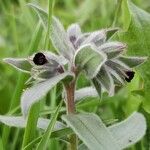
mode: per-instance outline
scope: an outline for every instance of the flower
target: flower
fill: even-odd
[[[115,84],[124,84],[126,80],[128,82],[129,82],[133,79],[135,72],[133,71],[133,67],[135,67],[139,65],[145,61],[147,57],[130,57],[124,56],[127,48],[127,45],[124,43],[116,41],[111,41],[109,38],[109,33],[113,33],[117,32],[117,29],[104,29],[88,33],[82,33],[81,30],[80,26],[77,24],[73,24],[68,27],[67,31],[67,35],[75,50],[74,55],[76,56],[79,49],[89,44],[94,45],[94,50],[101,53],[106,59],[91,79],[99,94],[101,97],[101,88],[105,89],[109,94],[110,96],[114,95],[114,92]]]

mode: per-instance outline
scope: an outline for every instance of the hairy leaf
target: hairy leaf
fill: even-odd
[[[65,73],[58,75],[47,80],[34,85],[33,87],[29,88],[23,92],[21,99],[21,107],[23,115],[27,115],[28,110],[32,104],[38,102],[42,97],[46,95],[48,91],[52,88],[59,82],[63,79],[71,75],[68,73]]]
[[[123,56],[119,57],[119,60],[123,62],[131,68],[138,66],[145,62],[147,59],[147,57],[126,57]]]
[[[117,142],[121,148],[122,149],[126,148],[134,144],[140,140],[145,134],[146,130],[146,122],[144,116],[141,114],[136,112],[134,113],[129,117],[123,121],[119,123],[113,125],[108,128],[111,132],[113,136],[117,141]]]
[[[84,87],[86,88],[82,88],[76,91],[75,92],[75,101],[78,101],[85,98],[90,97],[98,97],[98,94],[94,87]]]
[[[52,20],[51,32],[50,36],[53,44],[56,49],[57,49],[59,53],[63,55],[63,56],[69,60],[71,60],[73,58],[73,54],[75,50],[74,50],[73,46],[68,37],[63,26],[60,22],[56,17],[53,17]]]
[[[101,67],[106,60],[106,57],[104,53],[103,52],[99,52],[97,51],[95,46],[93,45],[85,45],[81,47],[77,50],[77,51],[74,58],[75,59],[74,61],[75,65],[79,67],[80,69],[84,69],[88,76],[91,78],[95,77],[99,71]]]
[[[120,149],[117,144],[117,143],[107,128],[103,123],[99,117],[94,114],[79,114],[77,115],[63,115],[62,118],[73,130],[86,145],[89,149],[94,150],[92,149],[97,150],[101,149],[106,150],[110,150],[110,146],[112,150],[120,150]]]
[[[29,62],[28,59],[24,58],[5,58],[4,61],[12,66],[17,69],[21,71],[26,73],[30,73],[32,66]]]
[[[4,116],[0,115],[0,122],[1,122],[8,126],[21,128],[25,128],[26,126],[27,120],[22,116]],[[48,127],[48,123],[50,122],[50,119],[40,118],[38,120],[37,127],[44,130]],[[65,126],[64,124],[58,121],[57,121],[53,130],[55,131],[56,130],[64,128]]]

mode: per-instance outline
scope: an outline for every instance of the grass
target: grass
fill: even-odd
[[[29,55],[38,50],[47,49],[54,51],[48,37],[49,30],[45,33],[34,12],[30,8],[25,5],[29,2],[33,2],[30,0],[6,0],[8,1],[0,0],[0,60],[5,57],[24,57]],[[35,2],[46,8],[48,5],[49,15],[49,25],[51,21],[51,15],[52,13],[61,19],[66,27],[70,24],[77,21],[82,26],[84,31],[90,31],[106,27],[110,27],[115,24],[120,27],[122,23],[120,15],[118,12],[115,13],[116,5],[116,0],[76,0],[56,0],[55,5],[53,0],[50,4],[46,1],[38,0]],[[61,93],[61,88],[58,84],[47,96],[44,102],[37,104],[31,108],[29,117],[28,118],[28,124],[25,130],[8,127],[0,124],[0,150],[12,150],[21,149],[23,144],[23,147],[27,145],[37,137],[42,135],[41,131],[37,132],[36,128],[37,116],[42,115],[49,118],[56,108],[61,99],[60,98],[59,93]],[[131,96],[131,92],[139,82],[139,77],[137,76],[134,81],[123,88],[112,98],[104,96],[104,101],[100,103],[95,99],[85,99],[87,100],[76,105],[78,112],[95,112],[107,123],[113,120],[122,120],[128,116],[134,111],[142,111],[148,119],[150,117],[141,108],[141,99],[137,97]],[[21,93],[26,86],[24,84],[28,77],[27,75],[21,74],[12,68],[0,61],[0,114],[8,114],[12,113],[17,115],[21,113],[19,106]],[[148,150],[149,144],[149,128],[147,134],[143,139],[143,140],[131,148],[131,150]],[[48,140],[48,149],[56,149],[54,150],[66,149],[66,144],[54,138]],[[149,0],[141,1],[143,0],[133,0],[137,5],[145,10],[150,12],[150,7]],[[85,78],[81,77],[78,82],[78,87],[82,87],[89,84]],[[41,111],[45,110],[45,103],[53,110],[48,109],[45,114]],[[116,11],[119,11],[118,7]]]

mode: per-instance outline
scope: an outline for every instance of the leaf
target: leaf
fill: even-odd
[[[84,41],[82,44],[83,45],[92,43],[96,45],[97,46],[99,46],[105,42],[106,38],[106,31],[104,30],[99,30],[101,31],[97,31],[90,33],[90,34]]]
[[[53,121],[51,119],[39,118],[38,120],[37,127],[40,129],[46,130],[48,128],[49,122]],[[58,121],[57,120],[53,129],[53,131],[60,130],[66,127],[64,124]]]
[[[139,113],[136,112],[134,113],[129,117],[123,121],[119,123],[113,125],[107,128],[111,131],[111,132],[113,136],[117,141],[119,145],[121,148],[122,149],[126,148],[134,144],[140,140],[145,134],[146,130],[146,121],[143,115]]]
[[[89,150],[86,145],[84,145],[83,143],[78,146],[78,150]]]
[[[146,124],[144,116],[142,114],[135,112],[133,114],[126,119],[120,122],[108,127],[108,129],[111,133],[114,138],[114,140],[115,138],[122,149],[126,148],[136,143],[137,142],[144,136],[146,128]],[[63,128],[59,130],[59,127],[58,130],[52,132],[52,136],[51,137],[53,138],[65,136],[65,135],[70,134],[73,132],[70,128]],[[35,142],[31,143],[27,146],[33,147],[33,143],[34,144],[38,143],[41,138],[40,136],[39,138],[35,139]],[[48,125],[48,121],[44,122],[47,124],[45,128],[42,129],[46,129]],[[88,149],[83,143],[81,147],[87,148]]]
[[[67,60],[61,55],[57,55],[49,51],[43,51],[43,53],[47,58],[49,60],[53,60],[57,62],[58,64],[62,65],[66,65],[68,61],[69,60]]]
[[[101,99],[102,96],[102,86],[100,82],[97,77],[94,77],[92,80],[92,82],[97,91],[98,94]]]
[[[126,64],[131,68],[133,68],[140,65],[146,61],[147,59],[147,57],[126,57],[122,56],[118,58],[119,60]]]
[[[54,47],[57,49],[60,54],[61,54],[67,59],[71,61],[73,57],[73,54],[75,50],[73,47],[73,46],[68,37],[63,26],[60,22],[56,17],[53,17],[52,19],[52,23],[50,36]]]
[[[9,64],[15,68],[21,71],[26,73],[30,73],[32,66],[29,62],[28,59],[24,58],[6,58],[2,60],[5,60],[3,61]]]
[[[47,144],[51,135],[52,131],[57,119],[59,112],[60,108],[61,110],[62,102],[64,101],[61,101],[56,110],[53,117],[48,126],[43,136],[42,137],[41,141],[40,142],[37,147],[37,150],[42,150],[40,149],[45,150],[47,146]]]
[[[74,60],[75,65],[81,69],[84,69],[88,76],[91,78],[95,77],[106,60],[107,59],[104,53],[103,52],[99,52],[97,51],[95,46],[93,45],[85,45],[83,46],[82,46],[77,50],[75,55]]]
[[[89,149],[93,150],[98,150],[102,149],[105,150],[110,150],[110,148],[111,146],[111,150],[120,150],[120,149],[117,144],[115,140],[110,133],[107,128],[103,123],[99,117],[94,114],[79,114],[75,115],[71,114],[72,115],[63,115],[62,118],[72,129],[86,145]]]
[[[73,133],[72,129],[68,128],[64,128],[64,129],[57,130],[52,132],[51,137],[52,138],[59,138],[64,137],[72,133]],[[38,143],[39,143],[42,138],[42,136],[41,136],[37,138],[28,144],[23,150],[28,150],[29,148],[33,148],[34,145]]]
[[[76,91],[75,92],[75,100],[76,102],[82,99],[84,99],[88,97],[98,97],[98,94],[96,90],[94,89],[96,88],[90,87],[84,87],[86,88],[82,88]]]
[[[39,115],[40,103],[36,103],[33,105],[32,106],[29,111],[29,115],[27,117],[25,128],[25,130],[23,138],[22,147],[24,147],[30,143],[36,136],[36,132],[38,120]]]
[[[109,28],[107,29],[106,30],[106,36],[107,34],[106,38],[107,36],[106,40],[109,40],[114,34],[118,32],[119,28]]]
[[[109,73],[112,77],[114,79],[114,83],[117,82],[118,84],[118,82],[122,84],[124,83],[123,73],[118,69],[119,70],[112,69],[111,67],[104,65],[106,66]]]
[[[8,126],[20,128],[25,128],[26,126],[27,120],[22,116],[6,116],[0,115],[0,122]],[[37,127],[44,130],[48,127],[48,123],[52,120],[49,119],[41,118],[38,119]],[[56,123],[53,131],[59,130],[64,128],[65,126],[64,124],[58,121]]]
[[[123,26],[125,30],[126,28],[126,32],[122,33],[119,34],[119,39],[124,42],[127,43],[128,47],[128,54],[131,55],[135,55],[140,57],[143,56],[149,57],[150,55],[150,14],[147,12],[139,8],[130,1],[123,1],[122,7],[123,13],[124,11],[123,22]],[[150,59],[148,59],[143,65],[138,68],[138,72],[140,73],[144,80],[145,99],[144,104],[147,107],[143,107],[147,110],[150,110],[150,103],[149,99],[150,95],[150,68]]]
[[[52,21],[51,28],[50,37],[52,41],[53,45],[58,51],[61,54],[66,58],[69,60],[71,60],[73,56],[73,52],[75,51],[72,44],[67,36],[67,33],[66,33],[64,28],[60,21],[55,17],[52,17]],[[29,3],[28,5],[35,9],[37,14],[38,14],[39,18],[41,19],[43,24],[45,28],[48,26],[48,16],[47,12],[46,12],[41,8],[38,6],[34,4]]]
[[[107,66],[103,65],[100,70],[96,77],[97,77],[97,81],[98,79],[101,84],[103,88],[104,86],[104,89],[106,89],[111,97],[112,96],[114,95],[114,83],[112,78],[108,71]]]
[[[32,104],[38,102],[42,97],[46,95],[48,91],[52,88],[59,82],[63,79],[67,77],[71,76],[70,73],[66,72],[66,73],[61,74],[51,78],[43,82],[38,83],[33,86],[34,87],[29,88],[23,92],[21,99],[21,107],[23,115],[26,116],[28,112],[28,110]]]
[[[37,5],[32,3],[28,3],[28,7],[29,6],[35,10],[43,25],[45,29],[47,28],[48,24],[48,16],[47,12]]]
[[[0,149],[3,150],[4,150],[3,141],[2,143],[2,138],[0,136]]]
[[[109,60],[110,59],[117,57],[122,53],[123,53],[125,48],[126,48],[126,45],[120,42],[107,42],[103,44],[98,48],[100,52],[101,51],[102,51],[106,53]]]
[[[26,119],[25,121],[24,117],[20,116],[4,116],[0,115],[0,122],[4,123],[5,125],[14,127],[23,128],[26,126]]]

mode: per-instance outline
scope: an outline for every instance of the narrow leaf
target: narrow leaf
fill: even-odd
[[[56,122],[57,117],[59,113],[60,108],[61,110],[62,103],[62,101],[58,106],[55,112],[53,117],[48,126],[40,142],[37,147],[37,150],[42,150],[40,149],[45,150],[47,146],[47,144],[48,142],[52,132],[54,126]]]
[[[26,126],[26,119],[25,121],[24,117],[20,116],[4,116],[0,115],[0,122],[4,123],[5,125],[14,127],[23,128]]]
[[[70,74],[68,73],[65,73],[58,75],[43,82],[41,82],[37,84],[36,83],[33,87],[29,88],[23,92],[25,93],[22,94],[21,101],[21,107],[23,115],[27,115],[28,110],[33,103],[37,102],[44,96],[45,96],[48,91],[52,88],[59,82],[63,79],[68,76],[70,76]]]
[[[101,84],[108,92],[110,96],[113,96],[114,94],[114,83],[112,78],[108,71],[106,66],[102,66],[99,72],[96,77],[97,77],[97,78]]]
[[[101,51],[104,51],[107,55],[108,59],[111,59],[117,57],[124,52],[124,50],[126,47],[126,45],[120,42],[108,42],[102,45],[98,48],[100,52]]]
[[[131,68],[133,68],[140,65],[140,64],[144,63],[147,59],[147,57],[129,57],[131,56],[127,57],[122,56],[118,58],[120,59],[119,60],[126,64],[127,65]]]
[[[71,60],[73,56],[74,49],[72,44],[67,36],[67,33],[66,33],[64,28],[60,21],[55,17],[52,17],[52,22],[50,34],[50,37],[54,46],[58,51],[61,54],[66,58],[69,60]],[[48,26],[48,16],[47,12],[38,6],[34,4],[29,3],[28,5],[35,9],[45,28]]]
[[[28,59],[24,58],[5,58],[4,61],[5,62],[9,64],[15,68],[21,71],[26,73],[30,73],[32,66],[29,62]]]
[[[48,16],[47,12],[37,5],[36,4],[28,3],[28,7],[29,6],[35,10],[43,25],[45,29],[47,28],[48,24]]]
[[[92,80],[92,82],[94,86],[97,91],[98,94],[101,99],[102,95],[102,86],[100,82],[97,77],[94,77]]]
[[[96,88],[90,87],[84,87],[86,88],[82,88],[76,91],[75,92],[75,101],[80,101],[78,100],[84,99],[88,97],[98,97],[98,94],[96,90],[94,89]]]
[[[25,128],[26,126],[27,120],[22,116],[4,116],[0,115],[0,122],[8,126],[20,128]],[[45,130],[47,129],[48,125],[51,120],[49,119],[43,118],[39,118],[37,124],[37,128]],[[54,130],[52,131],[59,130],[65,128],[65,125],[62,123],[58,121],[56,121],[56,123],[54,127]]]
[[[99,30],[101,31],[96,31],[91,33],[85,40],[82,44],[82,45],[87,44],[93,43],[97,46],[99,46],[105,42],[106,38],[106,31],[104,30]]]
[[[120,29],[116,28],[108,28],[106,31],[107,38],[105,39],[108,40]]]
[[[29,113],[26,120],[25,132],[24,133],[22,145],[22,148],[29,144],[36,136],[36,129],[39,115],[40,103],[36,103],[33,105],[32,106],[29,111]]]
[[[50,35],[52,42],[54,46],[58,51],[61,54],[66,58],[69,60],[71,60],[73,58],[73,54],[75,50],[74,49],[72,44],[67,36],[67,32],[66,34],[64,27],[63,26],[57,18],[53,17],[52,20],[51,35]]]
[[[68,128],[64,128],[64,129],[57,130],[52,132],[51,134],[51,138],[59,138],[64,137],[72,133],[73,133],[72,129]],[[41,136],[37,138],[28,144],[23,150],[27,150],[31,148],[33,148],[33,146],[38,143],[39,143],[42,138],[42,136]]]
[[[80,69],[84,69],[88,76],[91,78],[95,77],[106,60],[106,56],[103,52],[99,52],[97,51],[95,46],[93,45],[85,45],[81,47],[77,50],[77,51],[74,58],[75,59],[74,61],[75,65],[79,67]]]

